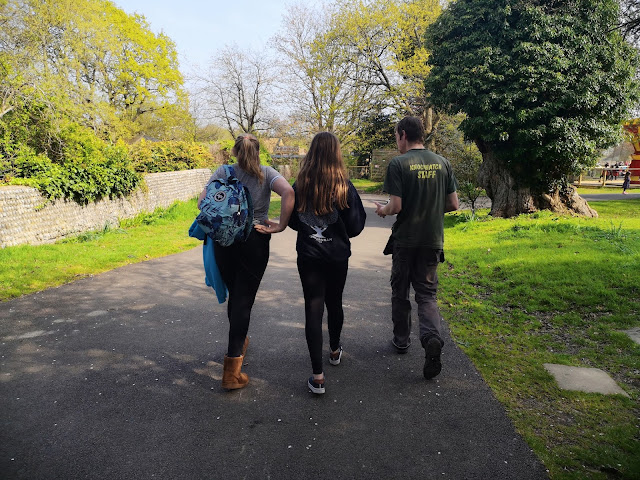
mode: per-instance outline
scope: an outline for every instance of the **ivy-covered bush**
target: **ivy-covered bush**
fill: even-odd
[[[57,134],[49,140],[43,152],[37,151],[35,147],[22,142],[11,142],[7,135],[2,137],[4,141],[0,143],[0,168],[3,183],[27,185],[38,189],[42,194],[51,199],[68,198],[84,204],[105,197],[115,197],[130,194],[140,183],[143,177],[133,169],[124,145],[109,145],[94,134],[92,130],[71,122],[58,130]]]
[[[129,156],[136,171],[140,172],[149,173],[184,170],[200,168],[211,168],[214,164],[214,158],[207,147],[201,144],[180,141],[148,142],[143,139],[139,142],[129,147]]]
[[[0,119],[0,184],[16,184],[32,186],[50,199],[67,198],[82,204],[108,197],[112,198],[130,194],[142,183],[144,173],[161,172],[214,167],[216,162],[207,145],[185,142],[141,142],[127,147],[122,141],[115,145],[104,141],[91,129],[70,120],[55,127],[48,125],[48,135],[43,135],[33,121],[31,132],[39,138],[29,137],[27,129],[16,126],[15,116],[19,113],[6,115]]]
[[[71,199],[83,204],[105,197],[114,197],[128,195],[140,184],[142,177],[139,173],[135,172],[127,158],[125,147],[105,146],[101,152],[94,152],[102,161],[87,161],[72,157],[60,164],[53,162],[46,155],[36,153],[31,147],[22,145],[12,163],[14,177],[8,179],[8,183],[26,185],[36,188],[49,199],[66,198]]]

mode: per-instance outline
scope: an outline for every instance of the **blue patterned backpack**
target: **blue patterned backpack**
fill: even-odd
[[[200,213],[196,218],[196,222],[208,236],[222,246],[228,246],[234,243],[246,241],[253,227],[253,204],[249,192],[236,176],[232,166],[224,165],[227,178],[214,180],[208,185],[206,194],[200,205]]]

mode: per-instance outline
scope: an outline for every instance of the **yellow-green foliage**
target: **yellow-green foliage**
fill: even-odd
[[[360,67],[369,70],[382,90],[389,103],[403,112],[413,113],[414,103],[425,98],[424,80],[429,73],[428,59],[429,51],[425,48],[423,38],[427,27],[435,21],[442,9],[440,2],[436,0],[420,0],[408,2],[393,0],[340,0],[332,21],[333,30],[354,52],[350,60],[357,63]]]
[[[200,168],[208,168],[214,166],[214,157],[205,145],[196,143],[179,141],[153,142],[148,142],[143,139],[141,141],[129,147],[129,156],[133,164],[136,171],[148,173],[173,171]]]
[[[3,100],[3,109],[20,106],[23,102],[45,104],[54,127],[60,119],[70,119],[93,129],[103,138],[113,141],[139,131],[140,121],[153,112],[158,112],[168,105],[179,103],[184,96],[175,45],[166,35],[153,33],[146,19],[139,14],[129,15],[109,0],[22,0],[7,2],[0,13],[0,43],[3,47],[0,57],[0,90]]]
[[[80,203],[85,203],[105,197],[115,197],[129,194],[138,186],[143,177],[133,169],[123,145],[109,145],[94,135],[92,131],[77,124],[70,124],[65,127],[56,140],[55,148],[51,149],[53,159],[42,153],[37,153],[34,148],[20,143],[11,150],[11,156],[4,162],[4,183],[28,185],[38,189],[47,197],[52,199],[63,198],[72,199]],[[0,142],[0,153],[4,150]]]

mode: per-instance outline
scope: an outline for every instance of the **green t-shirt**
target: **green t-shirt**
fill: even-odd
[[[444,220],[445,198],[450,194],[456,191],[458,186],[450,162],[446,159],[428,150],[422,149],[412,149],[402,155],[393,158],[388,165],[383,191],[402,198],[402,208],[393,226],[393,237],[398,246],[421,246],[441,250],[444,242]]]

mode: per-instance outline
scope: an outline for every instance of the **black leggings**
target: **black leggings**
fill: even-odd
[[[253,230],[245,243],[236,243],[225,248],[215,243],[214,248],[217,265],[229,292],[228,306],[227,311],[230,325],[227,356],[232,357],[237,357],[241,355],[243,346],[249,327],[251,310],[269,259],[269,243],[271,235],[263,234]]]
[[[340,338],[344,317],[342,305],[342,297],[348,269],[348,260],[341,262],[329,262],[299,258],[297,263],[305,300],[305,333],[314,375],[323,373],[322,362],[322,322],[325,304],[327,308],[328,326],[331,350],[335,352],[340,346]]]

